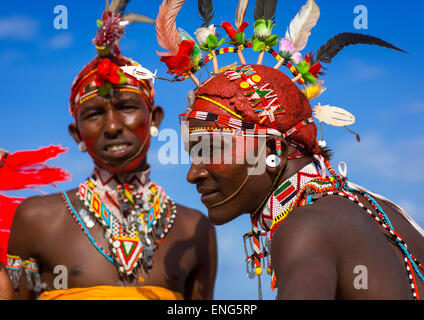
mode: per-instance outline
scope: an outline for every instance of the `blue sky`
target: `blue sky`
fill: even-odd
[[[321,17],[311,36],[304,53],[317,49],[331,37],[340,32],[359,32],[377,36],[405,50],[408,54],[371,46],[360,45],[346,48],[334,59],[324,77],[328,91],[312,103],[328,104],[344,108],[355,114],[357,121],[351,128],[362,136],[359,144],[345,129],[323,127],[327,144],[335,151],[334,166],[341,160],[348,164],[348,175],[351,180],[391,199],[404,207],[420,225],[424,226],[422,198],[424,177],[424,171],[420,169],[424,152],[424,132],[421,120],[424,116],[424,91],[421,77],[424,46],[421,21],[424,3],[420,1],[396,1],[346,0],[342,1],[316,0],[321,9]],[[97,54],[91,42],[97,28],[95,22],[103,10],[104,0],[80,1],[60,0],[45,0],[36,2],[25,1],[25,6],[11,1],[5,3],[0,14],[0,111],[0,147],[12,151],[56,144],[68,147],[70,152],[49,163],[65,167],[73,176],[73,181],[59,185],[61,189],[72,189],[88,176],[92,168],[91,158],[80,152],[67,132],[67,126],[72,120],[68,112],[69,88],[78,71]],[[249,219],[246,215],[224,226],[217,227],[219,262],[215,293],[215,299],[257,299],[256,280],[248,280],[244,272],[242,234],[250,229]],[[157,152],[164,143],[155,139],[152,144],[149,157],[152,168],[152,179],[163,186],[177,202],[206,212],[194,187],[185,181],[188,165],[161,165],[157,159]],[[154,50],[162,50],[157,46],[153,25],[130,25],[120,46],[125,56],[134,58],[146,67],[162,76],[166,76],[166,67],[160,63]],[[156,81],[156,103],[164,107],[166,114],[161,128],[179,129],[178,114],[185,109],[186,93],[194,87],[191,81],[176,84]],[[306,1],[280,1],[277,8],[275,33],[283,36],[290,21]],[[197,9],[197,1],[188,0],[177,19],[177,25],[192,34],[201,25]],[[237,1],[214,1],[215,13],[214,23],[233,22]],[[161,0],[140,1],[132,0],[127,10],[155,17]],[[65,5],[68,10],[68,30],[56,30],[53,25],[55,15],[52,11],[56,5]],[[365,5],[368,10],[368,30],[355,30],[353,23],[355,18],[354,9],[356,5]],[[269,279],[264,279],[264,298],[273,299],[275,295],[269,288]],[[219,62],[221,66],[237,61],[236,56],[228,55]],[[252,23],[254,1],[251,1],[246,17]],[[246,54],[247,61],[256,62],[256,54]],[[272,57],[266,56],[265,64],[274,65]],[[43,188],[48,192],[58,192],[53,188]],[[253,27],[249,27],[246,32],[251,35]],[[33,191],[24,195],[37,194]]]

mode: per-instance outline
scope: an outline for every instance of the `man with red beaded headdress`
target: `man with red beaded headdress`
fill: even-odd
[[[202,201],[207,208],[210,221],[217,225],[226,223],[245,213],[249,213],[252,221],[252,231],[245,234],[243,239],[251,244],[252,252],[247,254],[246,260],[249,277],[258,277],[259,299],[263,265],[272,276],[272,288],[278,288],[278,299],[417,299],[424,294],[424,266],[420,263],[424,258],[424,232],[404,211],[390,201],[348,181],[343,165],[339,165],[340,174],[336,174],[329,162],[329,153],[324,140],[317,141],[317,130],[312,116],[331,125],[345,126],[354,123],[354,117],[343,109],[319,105],[312,110],[309,101],[324,91],[322,83],[318,81],[322,62],[329,63],[344,46],[360,43],[377,45],[393,49],[401,50],[380,39],[356,33],[343,33],[335,36],[314,55],[302,56],[301,52],[319,16],[319,8],[313,0],[309,0],[291,23],[285,38],[281,40],[278,53],[271,48],[277,43],[276,36],[271,34],[276,1],[258,1],[255,10],[255,34],[250,42],[245,39],[243,18],[248,1],[240,1],[236,19],[237,32],[226,21],[222,24],[235,47],[218,49],[219,45],[213,25],[197,29],[199,45],[191,39],[191,48],[198,46],[209,53],[204,59],[196,59],[188,52],[191,64],[183,69],[175,61],[184,61],[181,48],[188,45],[173,35],[175,30],[166,27],[166,12],[177,12],[183,2],[164,1],[158,15],[156,26],[159,44],[172,52],[161,58],[179,79],[191,77],[198,88],[189,93],[188,106],[184,113],[186,142],[193,162],[187,176],[188,181],[196,185]],[[219,70],[216,55],[231,51],[239,55],[241,65]],[[194,74],[210,60],[214,61],[214,76],[201,83]],[[241,51],[249,47],[260,53],[256,64],[246,64]],[[200,12],[207,26],[211,19],[210,1],[203,1]],[[279,62],[273,67],[262,66],[264,52],[270,52]],[[278,69],[284,64],[293,74],[293,80]],[[258,155],[253,162],[247,158],[253,147]],[[202,137],[201,145],[210,140],[210,148],[199,148],[198,137]],[[260,172],[251,170],[262,166],[266,168]],[[311,84],[300,90],[297,84]],[[171,39],[180,40],[179,45],[172,44]],[[169,42],[163,41],[169,33]]]
[[[94,161],[95,167],[90,177],[76,189],[51,196],[30,198],[19,206],[13,224],[9,249],[9,265],[17,298],[28,298],[34,293],[40,293],[40,299],[52,300],[57,299],[212,299],[216,267],[216,244],[214,228],[201,213],[174,203],[161,186],[149,180],[150,169],[146,157],[152,135],[156,137],[163,114],[162,108],[154,104],[154,90],[149,78],[153,75],[134,61],[120,55],[118,42],[124,31],[123,26],[134,21],[149,21],[145,17],[133,14],[121,15],[127,1],[114,1],[106,9],[98,23],[99,29],[94,42],[99,55],[81,70],[71,87],[70,110],[75,122],[69,125],[69,131],[82,152],[87,152]],[[22,276],[22,267],[27,277]]]

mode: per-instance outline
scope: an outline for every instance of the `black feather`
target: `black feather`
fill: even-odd
[[[255,21],[261,19],[270,20],[274,20],[275,13],[277,4],[277,0],[256,0],[255,5],[254,13],[254,17]]]
[[[327,41],[327,43],[319,48],[317,52],[316,57],[312,62],[318,61],[326,63],[330,63],[332,60],[344,47],[355,44],[363,44],[376,45],[387,48],[400,51],[406,53],[404,50],[400,49],[389,43],[381,39],[372,36],[356,33],[340,33]]]
[[[208,26],[212,20],[214,15],[213,11],[213,7],[212,0],[198,0],[198,9],[200,14],[202,18],[203,23],[202,26]]]

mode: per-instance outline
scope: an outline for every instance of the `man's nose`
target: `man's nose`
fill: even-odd
[[[114,110],[114,109],[110,108],[106,113],[104,128],[104,132],[105,138],[110,139],[116,139],[121,133],[122,135],[123,127],[122,122],[119,116]]]
[[[196,184],[199,180],[207,178],[209,174],[207,170],[203,164],[194,164],[192,163],[190,168],[187,174],[187,181],[192,184]]]

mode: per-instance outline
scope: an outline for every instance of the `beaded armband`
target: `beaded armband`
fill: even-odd
[[[7,263],[6,267],[14,289],[15,291],[19,290],[22,273],[23,272],[25,273],[26,281],[27,288],[36,292],[41,292],[42,287],[41,282],[41,276],[39,271],[39,267],[38,263],[35,259],[31,258],[27,260],[22,260],[21,257],[7,254]]]

